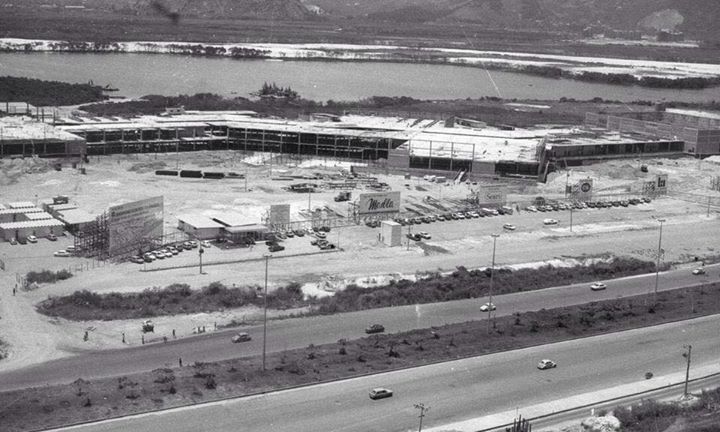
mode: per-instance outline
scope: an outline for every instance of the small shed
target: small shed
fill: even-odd
[[[384,244],[391,247],[400,246],[402,237],[401,226],[399,223],[390,220],[386,220],[381,222],[380,240]]]

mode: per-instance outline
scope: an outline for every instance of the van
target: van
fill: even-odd
[[[504,206],[500,208],[503,210],[504,214],[512,215],[513,213],[513,208],[509,206]]]

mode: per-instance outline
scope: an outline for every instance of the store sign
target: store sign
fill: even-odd
[[[573,198],[582,200],[591,198],[593,190],[593,181],[590,177],[586,179],[582,179],[572,186],[571,194]]]
[[[358,202],[358,214],[363,215],[381,213],[392,213],[400,211],[400,191],[396,192],[384,192],[360,194]]]

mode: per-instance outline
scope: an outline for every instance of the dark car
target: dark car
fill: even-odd
[[[411,240],[418,241],[422,240],[422,238],[419,234],[415,233],[408,233],[407,236],[407,238]]]
[[[283,246],[275,243],[268,246],[270,252],[275,252],[284,250],[286,248]]]
[[[383,325],[379,324],[373,324],[365,329],[366,334],[382,333],[386,330],[385,329]]]
[[[19,238],[18,237],[17,242],[22,245],[26,245],[27,244],[27,240],[24,238]]]

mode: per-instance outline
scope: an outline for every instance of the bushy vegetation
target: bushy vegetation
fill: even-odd
[[[218,282],[214,282],[198,290],[192,290],[188,284],[173,284],[163,288],[151,288],[139,293],[119,293],[99,294],[85,290],[76,292],[68,296],[49,298],[38,305],[38,310],[47,315],[77,320],[104,320],[125,319],[184,313],[206,312],[252,305],[263,306],[263,299],[256,287],[229,288]],[[276,309],[284,309],[303,305],[303,296],[299,284],[294,283],[270,292],[267,299],[268,307]]]
[[[73,105],[104,100],[105,98],[101,87],[88,84],[72,84],[55,81],[47,81],[35,79],[1,76],[0,81],[0,101],[19,101],[38,106],[52,106]]]
[[[32,271],[26,274],[26,279],[27,283],[54,283],[60,280],[64,280],[68,279],[72,277],[72,273],[67,270],[53,271],[47,270],[43,270],[39,272]]]
[[[623,431],[632,432],[652,432],[666,429],[675,422],[678,418],[682,417],[686,420],[682,430],[688,432],[720,432],[720,387],[710,390],[704,390],[698,395],[699,401],[686,406],[682,406],[675,402],[660,402],[653,400],[644,400],[640,403],[629,406],[616,407],[613,411],[614,416],[620,420]]]
[[[185,313],[206,312],[252,305],[262,306],[263,300],[256,287],[229,288],[218,282],[214,282],[198,290],[192,290],[188,284],[175,284],[162,288],[151,288],[139,293],[124,294],[120,293],[99,294],[85,290],[63,297],[52,297],[40,304],[37,309],[44,314],[78,320],[101,319],[105,320],[147,317]],[[481,297],[489,293],[490,270],[470,270],[460,267],[448,277],[434,274],[414,282],[408,280],[392,281],[387,285],[371,288],[363,288],[352,285],[330,297],[304,299],[300,284],[294,283],[279,288],[268,294],[268,308],[283,309],[306,306],[311,308],[308,313],[328,314],[402,305],[448,301]],[[599,262],[588,266],[562,267],[545,266],[535,269],[523,269],[514,271],[496,268],[493,291],[495,295],[523,291],[528,291],[554,286],[627,276],[655,271],[653,263],[630,258],[619,258],[609,262]]]
[[[474,270],[470,271],[460,266],[451,276],[441,276],[437,274],[415,282],[404,280],[373,288],[362,288],[352,285],[334,295],[319,300],[318,311],[322,313],[333,313],[392,306],[446,301],[481,297],[489,294],[490,271]],[[609,262],[600,262],[587,266],[561,267],[545,266],[535,269],[530,268],[513,271],[506,269],[496,269],[495,274],[493,291],[495,295],[514,292],[534,290],[554,286],[633,275],[654,271],[655,267],[653,263],[632,258],[619,258]]]
[[[272,96],[285,98],[293,100],[299,98],[299,94],[295,91],[288,87],[280,87],[274,82],[270,84],[264,81],[263,85],[258,93],[259,96]]]

